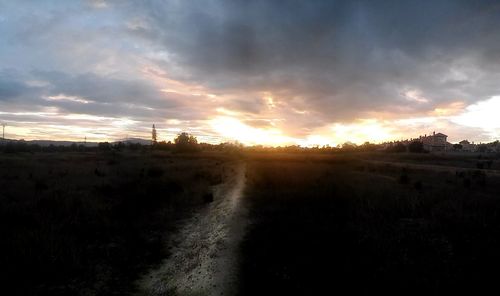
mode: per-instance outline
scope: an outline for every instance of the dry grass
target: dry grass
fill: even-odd
[[[315,295],[347,292],[353,293],[428,294],[459,292],[476,292],[494,287],[496,270],[500,260],[497,250],[500,246],[500,181],[499,177],[466,167],[458,172],[407,167],[382,163],[366,162],[377,158],[377,154],[357,154],[359,155],[308,157],[253,157],[248,166],[248,187],[247,198],[251,206],[251,218],[253,222],[242,247],[243,261],[241,272],[243,295],[270,294]],[[442,165],[459,168],[464,160],[440,158]],[[396,158],[390,160],[398,163],[412,162],[407,154]]]
[[[137,152],[107,153],[68,153],[0,154],[0,233],[2,237],[0,267],[7,276],[3,290],[12,295],[121,295],[130,290],[134,278],[148,264],[157,262],[166,255],[162,246],[176,219],[190,214],[193,207],[203,206],[205,197],[210,191],[210,187],[224,180],[224,168],[230,166],[230,159],[219,154],[173,155],[164,152],[144,153]]]

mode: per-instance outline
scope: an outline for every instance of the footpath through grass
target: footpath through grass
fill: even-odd
[[[210,186],[220,183],[228,172],[228,158],[222,155],[200,153],[195,155],[173,155],[161,152],[147,153],[124,152],[94,153],[66,153],[36,153],[0,154],[0,232],[2,242],[0,246],[0,269],[3,275],[2,291],[8,295],[124,295],[133,292],[133,283],[141,272],[151,264],[158,263],[169,254],[165,253],[164,243],[175,224],[176,219],[189,216],[192,209],[205,205],[204,196],[210,193]]]

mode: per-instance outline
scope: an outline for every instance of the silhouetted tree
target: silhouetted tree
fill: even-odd
[[[100,142],[102,143],[98,143],[98,150],[103,151],[107,151],[111,150],[111,144],[108,142]]]
[[[357,145],[353,143],[349,142],[345,142],[347,143],[342,144],[342,151],[354,151],[357,147]]]
[[[358,148],[362,151],[374,151],[378,148],[377,147],[376,145],[369,142],[366,142],[364,143]]]
[[[198,145],[196,137],[185,132],[182,132],[176,137],[174,141],[175,145],[175,150],[178,152],[190,152],[197,151],[198,149]]]
[[[405,145],[401,143],[398,143],[394,145],[393,146],[388,148],[387,151],[392,152],[399,153],[406,152],[406,147]]]
[[[477,151],[480,152],[486,152],[488,151],[488,147],[484,144],[480,144],[479,146],[478,144]]]
[[[122,142],[118,142],[116,143],[112,146],[115,150],[120,151],[124,149],[126,147],[124,143]]]
[[[410,143],[408,147],[409,152],[416,153],[423,153],[425,151],[424,148],[423,143],[419,141],[414,141]]]
[[[460,144],[454,144],[453,146],[453,150],[457,151],[462,150],[463,146]]]
[[[153,145],[157,143],[157,132],[154,124],[153,123],[152,130],[152,143]]]

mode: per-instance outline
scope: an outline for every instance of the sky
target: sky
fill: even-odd
[[[447,134],[450,143],[465,139],[478,142],[489,142],[500,138],[500,3],[493,1],[434,0],[430,1],[317,0],[313,1],[231,0],[106,0],[58,1],[0,0],[0,122],[6,123],[6,138],[66,140],[111,141],[131,137],[150,138],[152,124],[156,124],[159,140],[171,140],[181,131],[192,133],[201,141],[213,143],[235,141],[250,145],[337,145],[348,141],[356,143],[389,141],[416,137],[436,131]]]

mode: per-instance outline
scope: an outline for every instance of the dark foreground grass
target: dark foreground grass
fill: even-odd
[[[263,159],[256,157],[248,163],[247,201],[250,205],[250,216],[252,223],[242,246],[241,295],[323,295],[351,293],[374,294],[423,294],[480,293],[492,288],[497,290],[500,260],[500,180],[494,175],[468,169],[456,171],[436,171],[375,164],[345,156],[324,157],[316,159],[299,156],[274,158],[267,156]]]
[[[133,282],[144,268],[166,256],[163,243],[175,225],[176,218],[188,216],[193,208],[202,206],[211,186],[222,181],[229,160],[219,155],[200,154],[192,156],[172,155],[164,153],[73,153],[18,154],[0,154],[0,268],[2,272],[2,292],[6,295],[123,295],[133,293]]]

